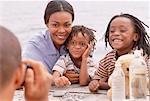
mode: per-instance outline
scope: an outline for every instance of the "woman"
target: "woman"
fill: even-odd
[[[40,61],[46,66],[50,74],[51,72],[52,74],[52,69],[54,65],[60,56],[66,53],[64,45],[63,45],[70,33],[72,28],[71,26],[74,19],[74,12],[73,8],[67,1],[63,0],[53,0],[49,2],[45,10],[44,19],[46,25],[48,29],[42,32],[35,36],[25,44],[23,51],[23,58],[28,58]]]

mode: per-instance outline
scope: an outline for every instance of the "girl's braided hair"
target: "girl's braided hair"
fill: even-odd
[[[128,18],[132,21],[134,28],[135,34],[136,32],[139,36],[139,39],[136,43],[135,41],[133,48],[143,49],[143,53],[148,55],[149,57],[150,53],[150,37],[146,31],[147,30],[143,27],[146,26],[148,28],[150,27],[136,17],[132,15],[128,14],[119,14],[121,15],[116,15],[113,17],[112,18],[109,23],[106,30],[105,35],[105,44],[107,48],[107,44],[109,36],[109,31],[110,25],[113,20],[118,17],[123,17]]]

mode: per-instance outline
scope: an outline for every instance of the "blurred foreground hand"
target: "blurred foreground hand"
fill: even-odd
[[[25,85],[24,83],[25,91],[25,97],[26,101],[48,101],[48,93],[50,89],[52,80],[52,78],[51,74],[48,73],[48,72],[42,63],[37,61],[31,60],[24,60],[23,63],[28,65],[32,68],[27,68],[27,70],[25,76]]]

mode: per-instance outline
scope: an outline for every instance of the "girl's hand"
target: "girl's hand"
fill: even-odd
[[[92,47],[91,43],[90,45],[89,43],[88,46],[84,53],[83,52],[82,59],[85,59],[89,57]]]
[[[79,83],[79,74],[77,73],[73,70],[67,70],[65,74],[64,73],[65,78],[66,76],[72,84]]]
[[[89,84],[88,86],[90,91],[93,92],[97,92],[97,91],[99,88],[99,81],[97,80],[92,80]]]
[[[55,85],[58,87],[63,87],[71,84],[71,83],[67,77],[63,76],[62,76],[60,77],[59,77],[55,79],[54,80]]]

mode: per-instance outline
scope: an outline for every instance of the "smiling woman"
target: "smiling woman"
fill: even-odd
[[[66,12],[57,12],[53,14],[52,14],[50,18],[49,19],[48,23],[46,24],[49,29],[49,30],[51,33],[51,37],[54,43],[55,47],[59,50],[61,45],[63,44],[69,35],[69,34],[71,30],[72,17],[70,13]]]
[[[40,61],[46,66],[50,74],[52,71],[53,66],[61,54],[67,53],[66,52],[63,44],[69,35],[69,34],[71,31],[71,26],[74,19],[74,12],[72,7],[67,1],[63,0],[53,0],[49,2],[45,10],[44,19],[45,23],[47,27],[47,30],[44,31],[39,34],[34,36],[32,39],[27,42],[23,48],[23,58],[28,58]]]

